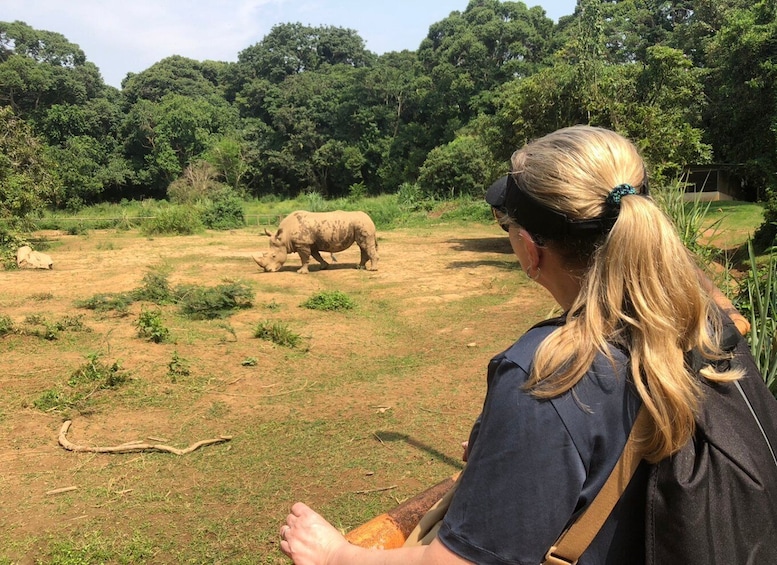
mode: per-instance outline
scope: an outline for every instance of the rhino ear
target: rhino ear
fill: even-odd
[[[271,238],[273,237],[273,234],[271,233],[265,228],[264,231],[264,235],[265,235]]]

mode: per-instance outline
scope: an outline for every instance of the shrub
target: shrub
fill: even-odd
[[[749,342],[751,351],[761,374],[771,392],[777,397],[777,341],[775,337],[777,333],[777,255],[773,249],[769,254],[767,262],[759,268],[756,262],[756,257],[753,244],[749,241],[748,248],[751,268],[742,287],[742,293],[737,303],[738,308],[750,317],[751,330],[747,337]]]
[[[19,247],[26,245],[31,245],[28,241],[13,233],[3,228],[0,228],[0,262],[5,269],[17,269],[16,254]]]
[[[685,246],[699,258],[705,264],[710,262],[713,251],[707,246],[702,244],[700,240],[704,227],[707,232],[717,231],[722,219],[717,220],[712,226],[705,226],[705,219],[709,211],[711,202],[692,201],[687,203],[684,197],[685,193],[684,184],[678,180],[668,185],[655,188],[651,192],[657,204],[671,219],[680,238]]]
[[[472,136],[459,136],[449,143],[435,148],[430,151],[419,172],[418,183],[426,196],[453,198],[461,196],[479,196],[483,194],[484,188],[484,179],[495,179],[498,167],[493,160],[487,147],[478,139]]]
[[[149,271],[144,276],[142,280],[142,286],[132,292],[133,298],[140,301],[146,301],[161,305],[173,303],[175,299],[173,291],[168,281],[169,269],[165,267],[160,267]]]
[[[144,222],[141,228],[144,234],[149,235],[169,234],[176,235],[191,235],[199,232],[204,228],[200,216],[194,208],[190,206],[170,206],[165,208],[161,208],[155,217]]]
[[[316,310],[335,311],[351,309],[355,307],[354,301],[344,293],[338,290],[333,291],[323,291],[312,296],[300,305],[309,309]]]
[[[192,319],[212,319],[226,317],[236,310],[251,307],[253,303],[254,291],[246,284],[235,281],[228,281],[223,284],[210,288],[195,286],[182,286],[177,289],[178,300],[182,313]]]
[[[211,198],[203,203],[201,210],[202,221],[206,228],[217,230],[223,230],[239,228],[245,226],[245,220],[243,208],[243,200],[231,189],[225,188],[211,196]]]

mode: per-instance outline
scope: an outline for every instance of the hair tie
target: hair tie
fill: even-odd
[[[606,204],[611,207],[620,207],[622,197],[626,195],[633,195],[637,194],[635,188],[629,184],[624,183],[619,185],[618,185],[611,190],[605,200]]]

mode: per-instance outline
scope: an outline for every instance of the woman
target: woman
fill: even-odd
[[[611,130],[577,125],[554,132],[520,149],[512,156],[512,172],[492,185],[486,198],[509,237],[513,251],[526,274],[549,291],[566,313],[560,319],[536,325],[488,365],[488,390],[481,415],[470,436],[468,461],[440,530],[431,545],[390,550],[368,550],[348,544],[341,534],[303,503],[295,504],[281,530],[281,548],[297,565],[382,564],[535,564],[543,562],[548,548],[598,493],[623,449],[639,407],[644,404],[653,418],[653,432],[642,442],[648,461],[657,461],[675,452],[690,438],[701,393],[697,377],[684,366],[684,353],[695,348],[711,359],[723,357],[715,336],[721,320],[709,288],[668,220],[647,195],[646,169],[634,145]],[[642,564],[646,470],[639,469],[607,521],[578,563],[582,564]],[[718,374],[709,369],[701,371],[707,379],[724,381],[736,378],[736,374]]]

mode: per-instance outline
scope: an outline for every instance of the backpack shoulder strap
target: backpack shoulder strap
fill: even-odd
[[[593,540],[623,493],[642,459],[641,452],[638,447],[637,438],[644,437],[650,424],[649,414],[643,405],[640,409],[625,446],[623,452],[604,485],[587,509],[579,517],[558,539],[554,545],[547,552],[543,565],[574,565]]]

